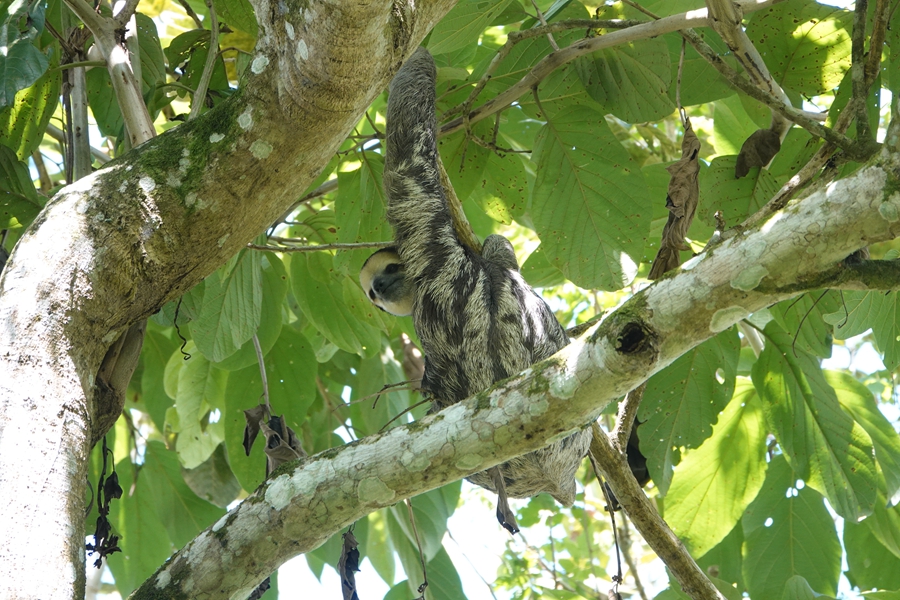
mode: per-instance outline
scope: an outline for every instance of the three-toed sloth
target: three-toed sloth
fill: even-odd
[[[568,337],[547,304],[522,278],[511,243],[499,234],[487,237],[481,256],[463,244],[456,234],[438,172],[436,138],[435,93],[435,65],[429,53],[420,47],[402,67],[389,86],[384,183],[388,203],[387,218],[393,227],[396,247],[375,252],[364,265],[359,279],[365,292],[374,304],[395,315],[412,315],[415,329],[423,347],[426,364],[421,388],[432,400],[435,411],[471,396],[553,354],[569,343]],[[469,476],[469,481],[499,494],[505,506],[504,491],[514,497],[530,497],[545,491],[565,506],[573,504],[575,493],[575,473],[590,444],[590,430],[583,430],[545,448],[517,457],[495,468]],[[512,532],[516,522],[499,515],[500,521]]]

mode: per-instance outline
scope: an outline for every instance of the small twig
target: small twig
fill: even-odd
[[[87,60],[83,61],[80,61],[61,64],[55,67],[48,69],[49,72],[63,71],[75,68],[84,67],[106,67],[107,63],[103,60]]]
[[[421,594],[420,598],[424,598],[424,592],[428,585],[427,573],[424,555],[422,549],[414,515],[411,503],[411,499],[407,498],[405,502],[407,506],[410,522],[414,535],[419,554],[422,570],[423,578],[423,582],[417,589],[418,593]]]
[[[294,247],[282,246],[273,246],[253,244],[247,244],[247,248],[258,250],[272,251],[285,253],[298,252],[311,252],[337,250],[348,250],[364,248],[384,248],[393,245],[394,241],[385,241],[382,242],[335,243],[306,246],[298,246]]]
[[[428,403],[432,401],[429,399],[424,399],[407,408],[402,411],[398,414],[393,417],[379,429],[379,433],[383,432],[389,425],[404,415],[410,412],[417,407]]]
[[[184,9],[187,15],[193,20],[196,25],[198,29],[204,29],[203,24],[201,19],[188,3],[187,0],[176,0],[180,6]]]
[[[218,55],[218,37],[219,31],[217,15],[213,5],[212,0],[205,0],[206,5],[210,15],[210,43],[209,48],[201,77],[194,95],[190,113],[187,119],[189,121],[195,119],[200,115],[200,111],[205,104],[207,92]]]
[[[676,89],[676,106],[678,109],[683,128],[687,127],[686,115],[681,100],[681,88],[686,45],[686,40],[682,37],[682,41],[677,74]]]
[[[874,142],[871,131],[869,126],[867,104],[866,100],[869,89],[865,82],[865,42],[868,0],[856,0],[853,25],[851,33],[851,61],[852,105],[845,107],[845,111],[852,106],[855,108],[855,113],[857,140],[864,142]]]
[[[637,566],[631,555],[631,541],[630,530],[627,518],[623,518],[621,527],[618,537],[622,540],[621,544],[622,554],[634,582],[635,588],[642,600],[648,600],[648,597],[640,579]]]
[[[267,411],[270,415],[274,414],[271,407],[268,384],[263,353],[257,336],[255,333],[252,338],[256,354],[261,376],[261,380],[263,391],[263,395]]]
[[[124,0],[123,4],[116,3],[116,7],[121,6],[113,18],[116,29],[122,29],[134,14],[140,0]]]
[[[531,3],[536,12],[537,17],[541,24],[545,27],[547,26],[547,22],[543,14],[535,0],[531,0]],[[558,51],[559,47],[556,42],[551,32],[547,32],[547,38],[550,44],[554,51]]]

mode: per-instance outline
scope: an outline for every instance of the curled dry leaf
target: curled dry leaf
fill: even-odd
[[[243,437],[243,445],[246,455],[249,456],[254,442],[260,430],[260,424],[266,421],[268,414],[268,410],[265,404],[260,404],[255,407],[244,411],[245,419],[246,422]]]
[[[499,468],[495,466],[487,470],[498,493],[498,497],[496,510],[496,514],[499,524],[512,534],[519,533],[519,528],[514,513],[508,503],[508,497],[505,486],[504,480]]]
[[[768,164],[780,149],[781,140],[778,134],[770,129],[760,129],[749,136],[742,146],[737,158],[735,168],[735,177],[739,179],[747,175],[750,169],[756,167],[762,167]]]
[[[338,571],[341,578],[342,586],[343,600],[359,600],[355,582],[355,572],[359,572],[359,562],[360,554],[358,550],[358,542],[352,532],[352,528],[342,535],[343,543],[341,554],[338,563]]]
[[[266,476],[270,474],[281,465],[292,460],[308,456],[301,446],[300,440],[292,429],[287,426],[283,415],[279,417],[272,417],[267,424],[263,422],[259,424],[266,441],[265,453],[267,457],[267,463]]]
[[[664,226],[659,250],[651,268],[649,279],[655,280],[671,269],[677,268],[680,264],[679,251],[689,249],[685,242],[685,237],[693,219],[699,199],[699,185],[698,181],[699,165],[698,157],[701,144],[687,119],[682,144],[682,158],[666,168],[671,175],[666,201],[666,207],[669,211],[668,221]]]

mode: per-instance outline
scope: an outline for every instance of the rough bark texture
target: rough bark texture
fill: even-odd
[[[255,7],[262,34],[247,79],[233,98],[201,118],[171,130],[57,194],[19,242],[0,280],[0,485],[0,505],[16,508],[16,519],[0,521],[0,533],[7,542],[0,552],[0,597],[78,598],[84,594],[84,519],[86,468],[91,441],[101,437],[120,407],[102,405],[105,395],[96,375],[107,352],[128,329],[200,281],[278,217],[312,181],[404,59],[454,2],[450,0],[427,0],[423,2],[258,2]]]
[[[313,550],[338,531],[372,511],[487,468],[566,436],[596,417],[601,409],[691,348],[757,310],[805,290],[820,288],[820,272],[830,272],[859,246],[900,236],[900,193],[895,193],[900,165],[887,156],[850,179],[839,181],[774,215],[758,229],[737,235],[685,264],[682,271],[647,288],[555,356],[473,398],[420,421],[284,466],[239,506],[181,550],[134,594],[134,598],[180,597],[211,598],[243,594],[290,557]],[[689,569],[692,560],[679,543],[666,540],[675,557],[668,567]],[[696,597],[716,597],[712,587],[684,583]],[[615,491],[627,497],[629,490],[615,485]],[[603,465],[614,474],[614,462]],[[860,286],[856,279],[848,287]]]

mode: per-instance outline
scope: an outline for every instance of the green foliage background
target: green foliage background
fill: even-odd
[[[758,357],[735,327],[702,344],[650,379],[640,412],[640,439],[663,515],[728,598],[804,598],[837,595],[841,571],[855,590],[884,589],[870,598],[897,598],[900,593],[900,438],[885,414],[897,415],[894,372],[900,362],[900,307],[895,294],[822,291],[754,314],[749,325],[766,343]],[[383,386],[404,381],[402,335],[416,342],[412,322],[377,312],[365,299],[355,276],[371,249],[305,252],[245,250],[149,322],[141,361],[128,393],[126,413],[108,437],[125,497],[114,504],[111,519],[124,551],[108,560],[117,590],[126,596],[178,548],[225,514],[225,507],[254,490],[266,475],[260,443],[245,457],[242,445],[244,411],[261,401],[261,375],[252,338],[260,343],[273,407],[299,435],[310,455],[377,432],[420,399],[405,388],[383,392]],[[611,309],[644,282],[666,218],[667,165],[680,157],[681,126],[674,109],[682,40],[673,33],[597,51],[560,67],[503,112],[439,140],[441,156],[476,234],[502,233],[514,241],[526,280],[540,288],[566,327]],[[45,132],[61,122],[62,64],[84,59],[69,55],[51,31],[65,32],[78,23],[59,0],[28,2],[3,2],[0,71],[0,224],[9,250],[64,178],[58,143]],[[690,47],[685,52],[680,94],[702,142],[701,207],[688,236],[698,250],[712,234],[716,210],[733,226],[760,208],[812,155],[821,143],[799,127],[792,128],[774,162],[735,181],[735,156],[748,135],[769,123],[768,109],[738,93]],[[137,18],[143,96],[161,131],[174,126],[195,100],[210,108],[226,100],[238,84],[258,33],[252,9],[246,0],[215,0],[215,10],[227,27],[205,99],[192,98],[210,48],[210,37],[169,0],[142,1]],[[562,510],[543,496],[518,505],[521,526],[547,525],[549,535],[525,553],[507,549],[494,586],[514,598],[580,598],[605,593],[612,573],[611,531],[599,488],[586,468],[575,507]],[[381,95],[310,189],[298,194],[296,206],[255,241],[277,247],[391,240],[384,216],[381,146],[387,94]],[[804,0],[791,0],[746,16],[747,32],[796,106],[804,99],[833,116],[849,98],[852,12]],[[438,118],[456,114],[505,44],[508,34],[538,26],[532,3],[519,0],[462,0],[424,40],[438,64]],[[405,506],[397,505],[356,523],[360,552],[391,588],[385,599],[414,597],[421,575],[420,556]],[[412,500],[429,581],[428,599],[464,598],[456,567],[441,544],[462,489],[458,482]],[[105,68],[92,68],[86,77],[91,114],[110,156],[127,152],[122,117]],[[503,57],[473,105],[479,106],[516,83],[553,49],[544,35],[522,40]],[[550,24],[592,18],[649,19],[625,4],[544,0],[537,4]],[[837,346],[842,354],[874,346],[886,368],[872,373],[822,368]],[[337,564],[341,542],[337,535],[306,558],[315,575]],[[885,51],[879,85],[897,94],[900,78],[895,52]],[[701,0],[643,2],[660,17],[704,6]],[[553,34],[560,48],[605,32],[580,25]],[[51,165],[52,186],[34,187],[35,152]],[[638,539],[625,546],[644,571],[651,556]],[[873,256],[894,258],[896,250],[888,244],[871,248]],[[711,31],[699,32],[723,56],[726,48]],[[877,125],[880,88],[869,99]],[[900,21],[889,32],[889,45],[896,50]],[[656,598],[683,597],[676,584]],[[207,22],[205,3],[187,2]],[[425,414],[419,406],[392,424]],[[839,175],[850,175],[859,165],[845,162]],[[99,472],[100,455],[93,460],[92,482]],[[86,519],[92,531],[97,509]]]

